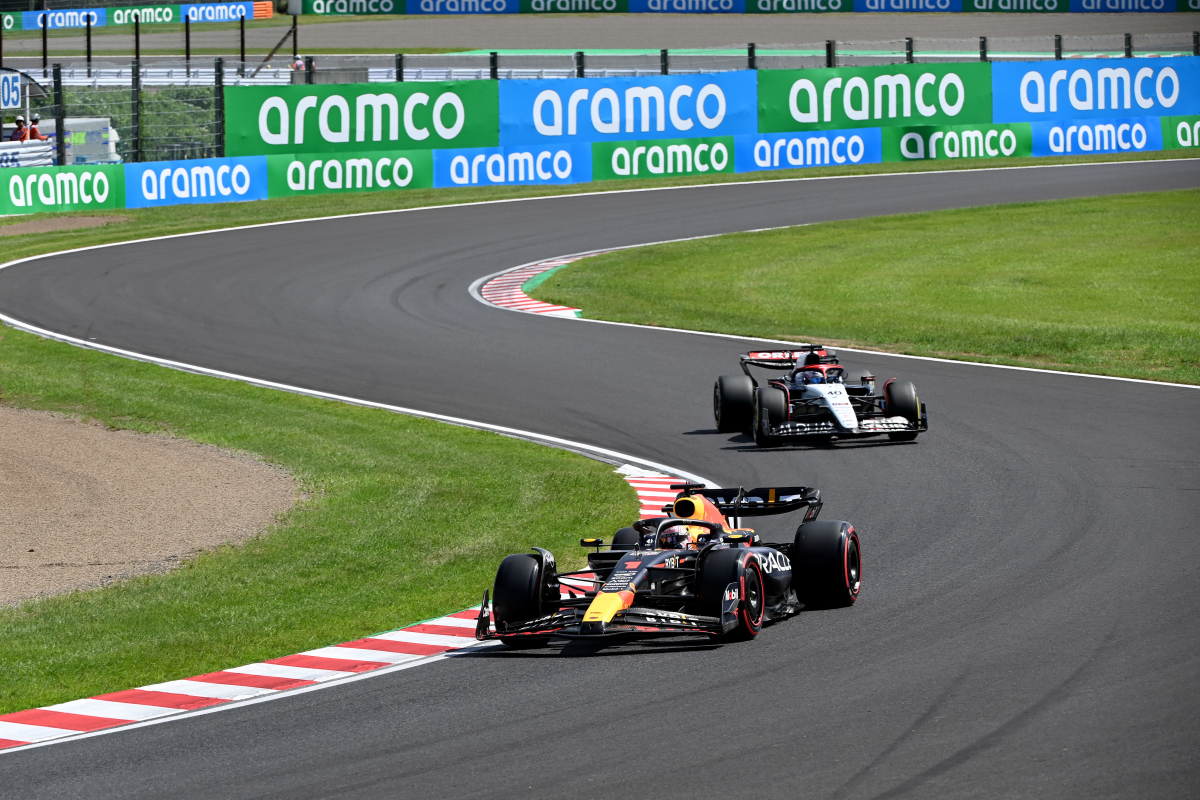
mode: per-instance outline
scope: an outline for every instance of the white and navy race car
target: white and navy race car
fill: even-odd
[[[840,364],[835,353],[822,345],[811,344],[784,351],[759,351],[741,355],[740,362],[744,374],[720,376],[714,387],[714,414],[718,429],[724,432],[750,432],[759,446],[773,446],[792,439],[824,441],[882,435],[898,441],[911,441],[928,429],[926,405],[920,401],[912,383],[891,378],[884,383],[882,395],[876,395],[876,377],[865,370],[848,370]],[[750,367],[788,371],[783,379],[769,379],[761,386],[750,372]]]

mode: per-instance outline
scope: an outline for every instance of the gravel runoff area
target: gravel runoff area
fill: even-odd
[[[8,224],[0,225],[0,237],[54,232],[102,227],[112,224],[118,224],[128,221],[128,217],[97,215],[95,216],[45,216],[30,220]]]
[[[0,605],[13,605],[24,599],[105,585],[132,575],[167,572],[192,554],[226,543],[237,543],[262,531],[300,498],[289,473],[244,455],[181,439],[123,431],[44,412],[0,408]]]
[[[752,41],[761,45],[820,42],[830,38],[840,41],[873,41],[903,38],[955,38],[1061,35],[1073,36],[1186,32],[1200,29],[1200,13],[1134,14],[958,14],[751,14],[741,15],[647,14],[581,15],[454,15],[371,19],[303,24],[299,36],[301,53],[308,48],[346,53],[383,49],[399,52],[409,48],[523,49],[686,48],[740,46]],[[192,45],[195,50],[223,48],[231,55],[237,48],[237,30],[209,31],[192,31]],[[132,52],[132,28],[127,35],[104,34],[93,37],[97,58],[105,59],[104,51]],[[268,50],[280,40],[281,26],[247,27],[247,47]],[[183,33],[142,33],[142,50],[183,49]],[[40,52],[41,39],[5,37],[5,53]],[[51,41],[51,62],[54,50],[84,50],[83,36],[55,36]]]

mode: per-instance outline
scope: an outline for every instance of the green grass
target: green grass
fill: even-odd
[[[553,549],[562,564],[581,563],[580,536],[607,536],[637,515],[635,494],[610,466],[572,454],[485,432],[188,374],[45,340],[8,328],[0,328],[0,390],[5,405],[54,410],[100,420],[112,427],[171,434],[251,453],[291,471],[310,498],[282,517],[267,535],[205,553],[169,575],[136,578],[111,587],[26,602],[0,611],[0,714],[220,669],[357,638],[477,604],[503,556],[537,545]]]
[[[531,294],[548,302],[582,308],[584,316],[645,324],[786,339],[872,347],[896,352],[1196,384],[1200,377],[1200,190],[1188,190],[902,215],[742,234],[629,250],[587,259],[559,270]]]

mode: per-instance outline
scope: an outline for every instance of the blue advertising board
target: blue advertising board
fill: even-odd
[[[880,128],[863,128],[850,130],[833,130],[798,133],[741,135],[735,137],[735,172],[744,172],[867,163],[882,163],[882,137]]]
[[[107,10],[103,8],[94,9],[35,11],[28,11],[22,12],[22,28],[26,30],[41,29],[45,24],[49,29],[80,28],[86,28],[89,16],[93,27],[106,26]]]
[[[1070,11],[1076,13],[1153,13],[1172,12],[1176,11],[1176,0],[1070,0]]]
[[[1033,136],[1032,153],[1033,157],[1155,151],[1163,149],[1161,122],[1157,117],[1091,119],[1033,123],[1031,127]]]
[[[1146,116],[1190,115],[1200,113],[1200,57],[1170,57],[1108,60],[996,63],[992,64],[993,121],[998,123],[1109,118],[1122,112]]]
[[[187,160],[125,164],[126,202],[128,208],[204,203],[218,203],[268,199],[267,156]]]
[[[922,13],[939,12],[961,12],[963,8],[963,0],[854,0],[854,12],[918,12]]]
[[[187,17],[191,22],[206,22],[235,21],[241,18],[254,19],[254,2],[237,2],[235,3],[216,3],[182,4],[180,14]]]
[[[519,13],[519,0],[407,0],[405,7],[406,13],[410,15],[514,14]]]
[[[557,147],[559,143],[656,139],[743,134],[757,132],[757,73],[749,70],[716,74],[590,79],[500,81],[500,145],[505,146],[536,143]]]
[[[706,14],[715,13],[745,13],[747,0],[629,0],[629,13],[702,13]]]
[[[514,146],[510,147],[433,150],[434,186],[439,188],[475,185],[534,185],[583,183],[592,181],[592,155],[590,144],[557,144],[543,148]]]

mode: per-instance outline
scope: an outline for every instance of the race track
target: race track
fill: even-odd
[[[930,410],[931,431],[914,444],[878,443],[759,451],[746,438],[713,431],[710,392],[715,375],[734,371],[744,341],[533,316],[483,306],[467,290],[478,277],[538,259],[595,249],[697,235],[929,209],[1200,186],[1200,160],[725,185],[443,208],[253,228],[48,257],[0,271],[0,312],[64,334],[210,368],[574,439],[677,466],[731,485],[808,484],[824,490],[824,518],[853,520],[864,546],[864,590],[854,609],[813,612],[768,628],[753,642],[722,646],[680,641],[590,649],[575,645],[534,652],[487,651],[277,701],[0,756],[0,795],[7,797],[816,797],[1164,797],[1196,794],[1200,719],[1200,546],[1194,528],[1200,505],[1200,390],[873,355],[846,355],[846,363],[912,379]]]

